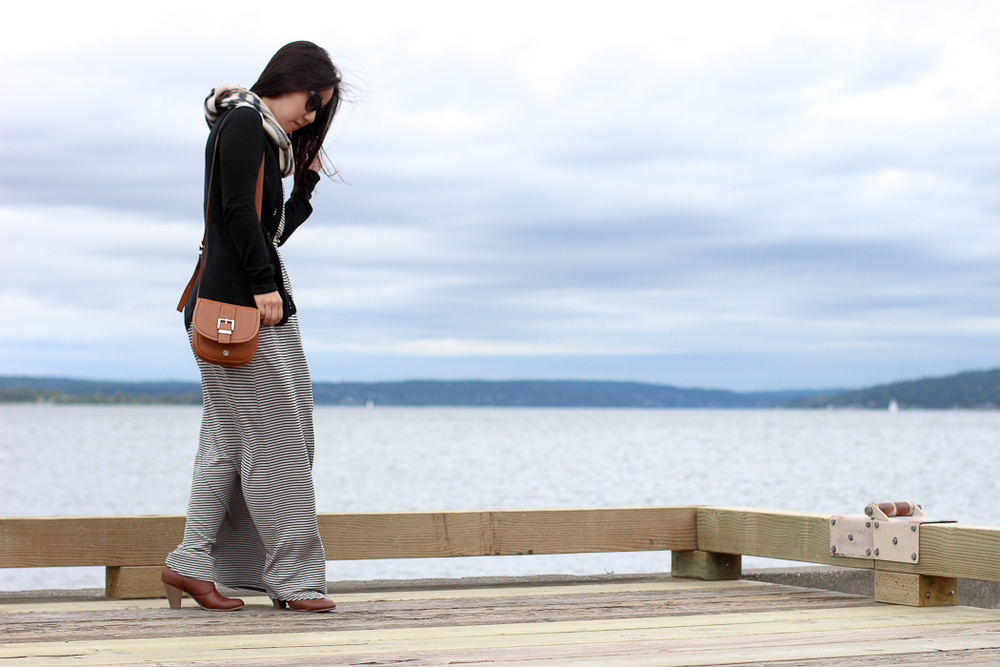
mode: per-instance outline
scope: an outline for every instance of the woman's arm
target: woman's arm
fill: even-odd
[[[285,206],[285,222],[284,231],[278,245],[282,245],[290,236],[311,214],[313,210],[310,201],[313,190],[320,179],[319,171],[321,164],[317,155],[313,161],[305,176],[303,185],[294,189]]]
[[[262,127],[260,114],[252,108],[236,108],[221,130],[215,174],[221,185],[223,219],[240,256],[254,296],[278,291],[278,287],[265,236],[256,208],[255,193],[257,179],[267,140]]]

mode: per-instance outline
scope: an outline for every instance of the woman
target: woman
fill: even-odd
[[[251,363],[241,367],[221,367],[198,360],[203,385],[204,413],[183,542],[166,560],[162,577],[172,608],[180,608],[181,592],[187,592],[205,610],[229,611],[243,608],[243,601],[221,596],[214,584],[266,592],[280,609],[323,612],[336,607],[326,596],[325,554],[318,530],[311,468],[314,451],[311,383],[301,345],[292,291],[277,249],[311,213],[310,196],[319,178],[321,146],[340,103],[341,75],[324,50],[309,42],[294,42],[278,50],[250,91],[228,84],[216,87],[205,101],[206,117],[211,130],[206,153],[206,251],[199,282],[187,297],[184,312],[189,335],[195,296],[258,308],[261,322],[258,347]],[[259,219],[255,195],[263,161],[263,193]],[[285,202],[282,177],[295,174],[291,197]]]

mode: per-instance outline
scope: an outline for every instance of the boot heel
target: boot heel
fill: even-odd
[[[181,609],[182,590],[180,588],[164,582],[164,586],[171,609]]]
[[[219,594],[213,582],[186,577],[175,572],[165,564],[161,576],[171,609],[180,609],[182,592],[190,595],[199,606],[210,611],[234,611],[244,607],[244,601],[234,598],[227,598]]]
[[[272,600],[274,608],[281,610],[286,608],[286,603],[284,600],[274,599]]]

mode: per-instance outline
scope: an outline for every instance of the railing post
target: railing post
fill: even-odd
[[[691,578],[711,581],[718,580],[735,580],[741,578],[741,555],[712,552],[698,550],[688,551],[678,551],[674,550],[671,557],[671,576],[681,578]]]
[[[934,606],[950,606],[958,604],[958,578],[892,572],[876,570],[874,574],[874,598],[875,602],[921,607]]]
[[[134,599],[160,598],[167,597],[160,577],[163,566],[106,566],[106,595],[111,598],[122,599]]]

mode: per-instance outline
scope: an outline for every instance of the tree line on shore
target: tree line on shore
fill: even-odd
[[[538,380],[498,381],[444,381],[424,380],[372,383],[350,382],[317,382],[313,384],[316,405],[367,406],[572,407],[638,408],[832,408],[885,409],[893,402],[901,409],[996,409],[1000,404],[1000,369],[969,371],[949,376],[897,382],[856,390],[798,390],[759,392],[736,392],[724,390],[683,388],[666,385],[630,382]],[[200,384],[192,382],[115,382],[54,378],[0,377],[0,402],[14,403],[143,404],[199,404],[201,400]]]

